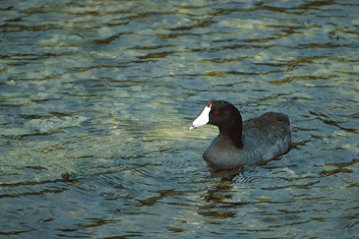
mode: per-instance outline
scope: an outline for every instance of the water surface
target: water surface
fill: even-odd
[[[359,68],[359,4],[354,1],[154,1],[103,1],[99,0],[65,1],[29,1],[0,1],[0,213],[0,237],[9,238],[195,238],[355,238],[359,231],[359,156],[358,118]],[[202,154],[218,131],[209,125],[193,132],[188,131],[191,122],[201,111],[205,103],[212,99],[226,99],[239,107],[245,120],[268,111],[280,111],[289,115],[292,125],[294,148],[286,155],[265,165],[236,173],[233,178],[211,173],[202,158]]]

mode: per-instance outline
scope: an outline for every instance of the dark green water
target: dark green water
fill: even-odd
[[[83,1],[12,1],[0,1],[0,237],[7,238],[315,238],[356,238],[359,232],[359,139],[358,135],[359,101],[359,3],[355,1],[270,1]],[[209,99],[224,99],[238,105],[245,120],[268,111],[279,111],[290,115],[295,147],[285,156],[264,166],[248,169],[231,180],[220,174],[211,174],[201,156],[218,131],[209,125],[193,132],[187,129]]]

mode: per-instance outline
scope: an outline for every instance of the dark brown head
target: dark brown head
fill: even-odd
[[[216,125],[219,129],[221,134],[229,136],[234,142],[238,147],[242,147],[242,118],[240,113],[238,109],[233,105],[226,101],[214,100],[209,102],[200,115],[194,120],[190,129],[194,129],[202,126],[208,124]]]

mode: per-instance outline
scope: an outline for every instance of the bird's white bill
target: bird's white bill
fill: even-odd
[[[190,126],[190,130],[192,130],[201,126],[206,125],[209,121],[209,114],[211,110],[211,108],[207,106],[206,106],[202,112],[193,122],[191,128]]]

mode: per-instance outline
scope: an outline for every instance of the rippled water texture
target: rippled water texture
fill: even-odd
[[[155,1],[112,1],[90,0],[86,1],[2,0],[0,4],[0,207],[0,237],[7,238],[195,238],[356,238],[359,231],[359,142],[358,131],[359,79],[359,2],[347,0],[293,1]],[[211,174],[201,155],[218,131],[210,125],[192,132],[187,129],[209,99],[227,99],[239,107],[245,120],[268,111],[279,111],[290,115],[295,147],[286,155],[263,166],[248,169],[232,178],[223,173]]]

